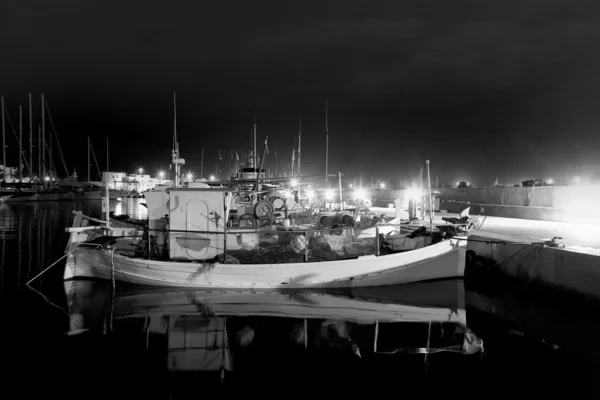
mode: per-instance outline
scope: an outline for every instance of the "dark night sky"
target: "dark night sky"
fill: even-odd
[[[230,150],[242,153],[248,145],[256,111],[259,149],[265,134],[280,160],[289,160],[300,114],[303,119],[302,173],[324,174],[325,99],[329,105],[330,172],[342,171],[346,176],[396,180],[414,175],[429,157],[433,177],[439,176],[440,183],[465,179],[480,184],[490,184],[496,177],[512,183],[529,177],[600,176],[600,4],[597,0],[407,1],[218,1],[175,1],[5,0],[0,3],[0,90],[13,123],[17,123],[19,103],[27,114],[27,93],[32,93],[38,115],[40,92],[46,96],[67,164],[85,176],[87,134],[91,136],[102,168],[105,164],[105,139],[110,138],[111,168],[133,172],[139,165],[152,173],[169,167],[173,129],[172,93],[176,91],[180,152],[187,162],[183,169],[200,173],[200,148],[205,148],[205,171],[213,171],[219,147],[224,156],[223,170]],[[9,164],[16,165],[15,138],[8,130]]]

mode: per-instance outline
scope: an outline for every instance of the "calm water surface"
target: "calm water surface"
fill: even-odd
[[[600,332],[600,312],[597,306],[532,292],[492,278],[474,283],[458,280],[338,293],[274,293],[169,291],[96,281],[62,282],[64,259],[28,286],[24,284],[63,255],[74,208],[99,218],[100,202],[8,204],[0,204],[0,309],[2,313],[2,384],[0,394],[5,398],[42,396],[163,399],[199,398],[205,395],[239,394],[255,397],[300,397],[339,394],[359,396],[436,394],[444,397],[487,396],[572,396],[595,392],[600,356],[595,344]],[[116,213],[143,219],[147,214],[139,198],[111,204]]]

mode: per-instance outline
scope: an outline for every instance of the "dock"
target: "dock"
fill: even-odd
[[[600,300],[600,226],[561,222],[478,216],[483,223],[480,227],[469,235],[467,249],[466,270],[496,271],[525,282],[529,285],[536,285],[567,292],[595,300]],[[395,215],[395,209],[372,207],[371,211],[391,216]],[[442,216],[457,217],[459,214],[450,214],[434,213],[434,223],[443,224]],[[427,214],[424,221],[430,221]]]

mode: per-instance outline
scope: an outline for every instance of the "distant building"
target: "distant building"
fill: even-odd
[[[134,174],[127,174],[123,172],[103,172],[103,182],[108,182],[110,189],[123,190],[141,192],[154,188],[157,184],[167,182],[163,179],[151,178],[150,175]]]

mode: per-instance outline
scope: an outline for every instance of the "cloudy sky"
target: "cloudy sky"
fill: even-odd
[[[427,159],[431,159],[431,174],[442,183],[465,179],[485,185],[497,178],[511,183],[525,179],[600,174],[600,2],[575,0],[421,1],[178,1],[4,0],[0,5],[0,91],[13,124],[17,130],[18,108],[22,104],[28,136],[27,97],[30,92],[34,100],[34,126],[40,123],[40,94],[44,92],[69,171],[76,167],[80,176],[86,175],[87,135],[91,137],[100,165],[104,169],[106,137],[110,143],[111,168],[132,172],[140,165],[151,173],[168,168],[173,134],[173,93],[177,92],[177,126],[184,171],[200,172],[200,153],[204,147],[204,173],[213,172],[219,149],[224,157],[220,168],[227,171],[229,152],[243,153],[250,143],[250,133],[256,114],[259,145],[269,136],[270,158],[276,151],[279,171],[286,170],[302,116],[302,174],[324,174],[325,165],[325,101],[328,105],[329,172],[341,172],[350,179],[389,179],[391,183],[414,176]],[[16,141],[7,121],[8,163],[16,166]],[[273,158],[266,159],[272,169]]]

